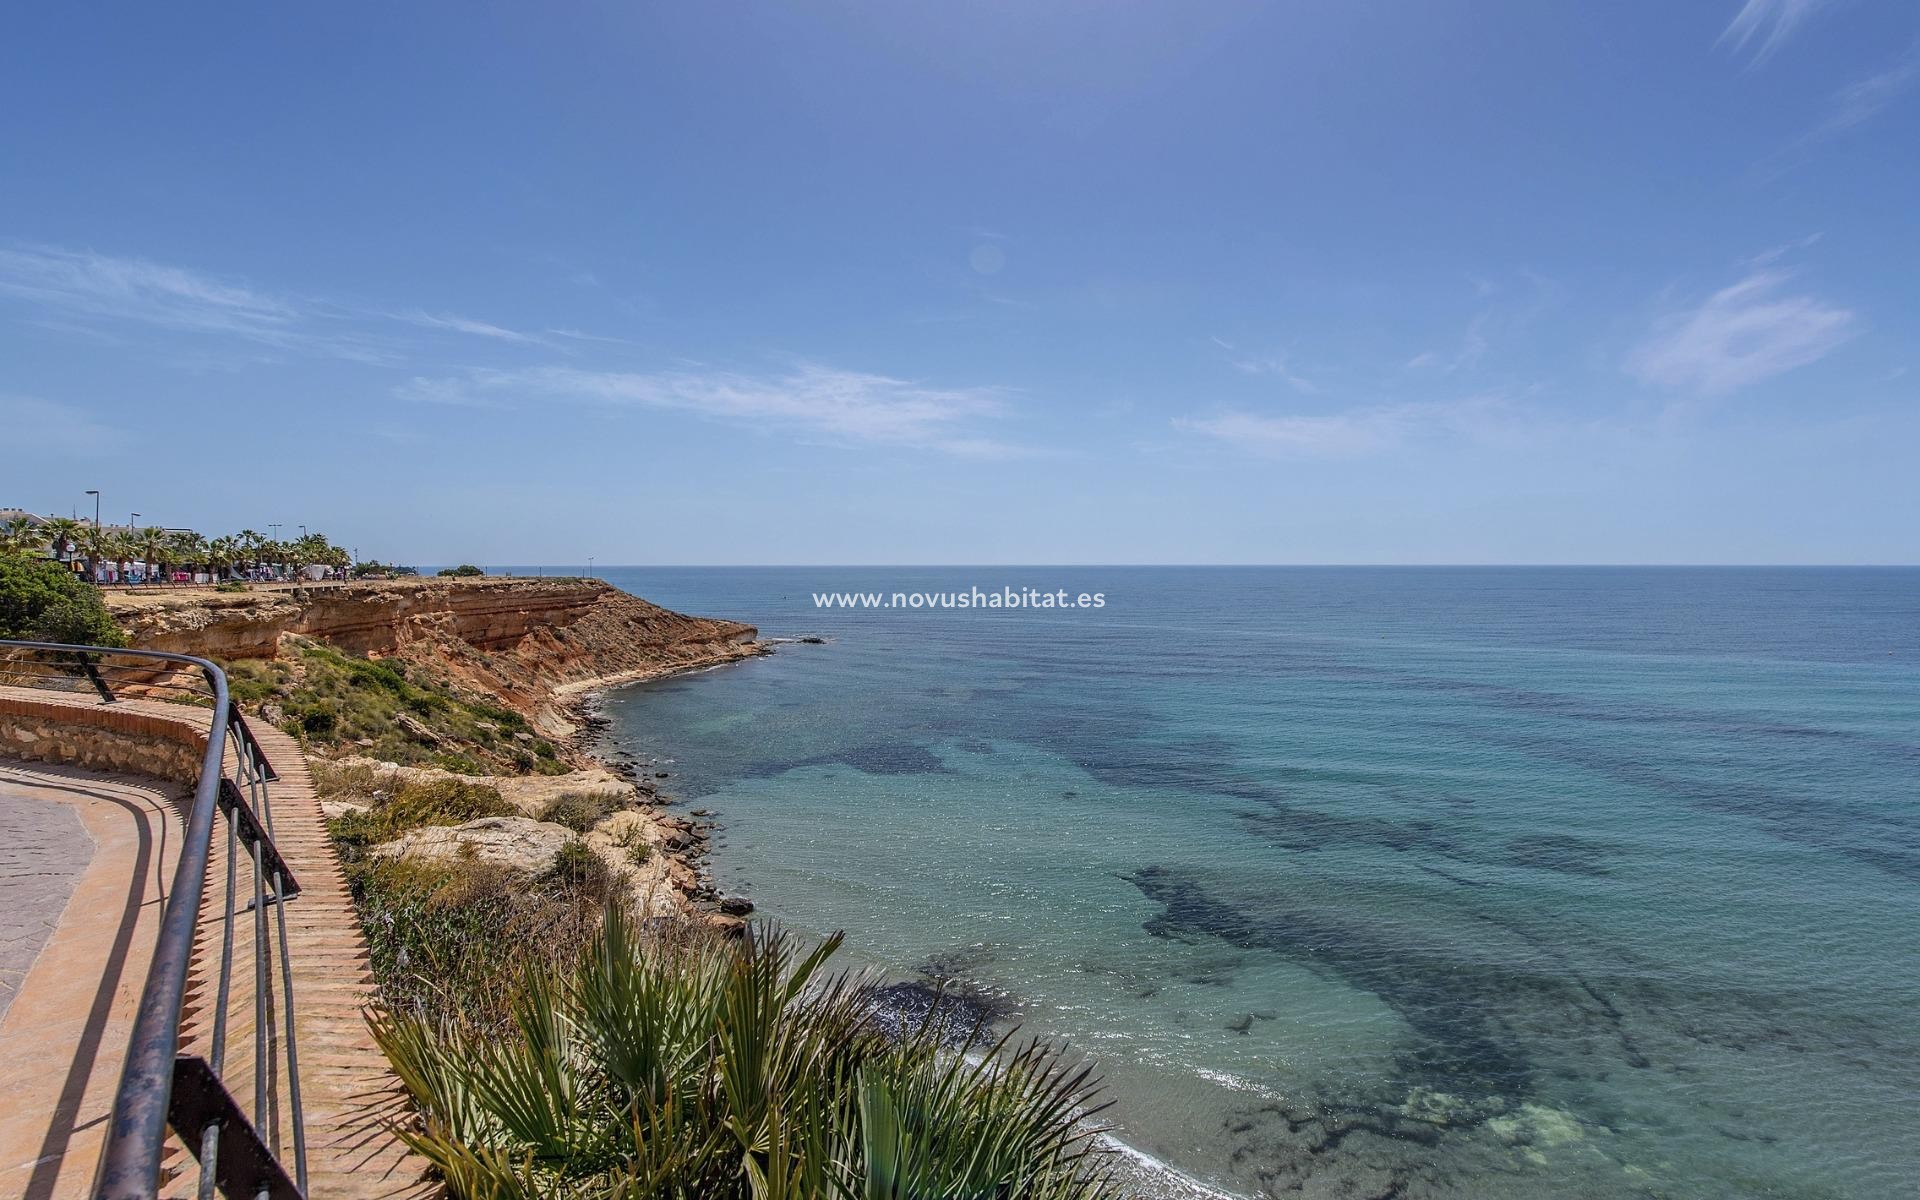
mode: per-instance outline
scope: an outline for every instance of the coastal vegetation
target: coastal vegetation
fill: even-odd
[[[366,767],[343,767],[328,763],[317,763],[313,772],[324,793],[333,798],[356,788],[371,801],[363,808],[352,809],[330,822],[329,830],[344,856],[356,862],[358,851],[391,840],[407,830],[429,825],[456,825],[483,817],[518,815],[519,810],[504,800],[496,788],[460,778],[425,780],[374,780],[375,771]]]
[[[796,940],[767,927],[731,939],[690,920],[634,922],[624,873],[576,837],[537,872],[467,857],[429,863],[372,851],[405,830],[512,812],[497,790],[474,780],[401,778],[360,765],[315,763],[319,792],[345,810],[329,822],[368,941],[378,992],[373,1029],[420,1114],[399,1133],[437,1168],[454,1197],[858,1197],[981,1196],[1068,1200],[1113,1194],[1091,1140],[1096,1087],[1090,1073],[1041,1044],[984,1043],[977,1029],[954,1029],[943,1008],[902,1034],[883,1021],[877,985],[824,969],[840,938],[803,952]],[[613,805],[571,792],[549,802],[541,816],[577,830],[595,826]]]
[[[462,564],[458,566],[441,569],[436,574],[441,577],[465,578],[482,576],[486,573],[479,567],[471,564]]]
[[[1041,1045],[990,1044],[935,1004],[927,1018],[903,1017],[876,984],[827,970],[839,938],[810,949],[771,929],[746,927],[741,900],[716,896],[691,870],[692,822],[644,810],[652,789],[602,771],[546,781],[580,767],[578,750],[558,748],[535,729],[529,679],[550,687],[556,655],[577,671],[676,665],[738,655],[740,626],[699,622],[595,590],[583,612],[573,589],[561,596],[562,633],[532,661],[470,646],[401,641],[387,658],[350,653],[312,633],[241,628],[214,644],[200,612],[256,611],[212,598],[183,618],[178,602],[115,601],[149,635],[192,635],[224,662],[236,701],[295,736],[305,751],[370,952],[376,1034],[419,1109],[398,1131],[435,1165],[453,1197],[774,1196],[1075,1198],[1111,1194],[1087,1118],[1096,1108],[1091,1074]],[[653,638],[684,623],[686,651],[641,662],[618,657],[642,628]],[[291,607],[321,602],[275,596],[264,602]]]
[[[124,646],[124,637],[103,604],[98,591],[52,561],[15,552],[0,552],[0,637],[85,645]]]
[[[874,985],[825,970],[839,936],[808,949],[775,930],[726,941],[682,927],[642,930],[611,902],[590,942],[563,971],[529,971],[510,1004],[508,1029],[485,1029],[389,1004],[374,1017],[375,1034],[420,1111],[422,1125],[401,1134],[440,1171],[455,1197],[556,1196],[593,1200],[645,1196],[808,1198],[1006,1197],[1010,1200],[1075,1200],[1113,1194],[1086,1118],[1097,1090],[1090,1072],[1041,1043],[972,1043],[972,1055],[947,1048],[939,1017],[900,1036],[879,1026]]]
[[[312,639],[290,638],[284,652],[275,659],[234,661],[226,665],[233,697],[315,749],[358,751],[394,764],[435,766],[467,774],[561,774],[569,770],[552,742],[535,734],[522,714],[426,678],[419,669],[395,659],[371,659],[351,655]]]
[[[0,527],[0,552],[45,558],[60,562],[84,562],[89,579],[108,564],[124,579],[134,564],[152,566],[163,579],[179,572],[235,578],[259,571],[290,578],[315,565],[342,572],[354,564],[351,554],[318,531],[282,541],[248,529],[211,538],[189,529],[100,525],[88,520],[62,517],[39,519],[17,517]]]

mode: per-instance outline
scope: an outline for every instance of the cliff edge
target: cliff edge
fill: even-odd
[[[302,586],[258,586],[246,592],[224,593],[199,588],[108,593],[108,606],[134,645],[228,661],[276,658],[285,639],[293,635],[323,641],[353,655],[404,658],[461,687],[487,694],[521,713],[545,735],[562,738],[576,732],[568,697],[591,688],[735,660],[760,652],[754,627],[737,622],[683,615],[630,595],[598,580],[573,578],[429,578]]]

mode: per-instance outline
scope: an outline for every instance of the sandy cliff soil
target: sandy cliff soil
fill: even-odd
[[[395,656],[428,668],[453,684],[483,693],[526,715],[542,733],[564,737],[575,731],[570,698],[593,687],[738,659],[759,652],[753,626],[674,613],[593,579],[433,578],[256,590],[240,593],[177,589],[108,594],[108,605],[133,645],[227,660],[273,658],[288,635],[306,635],[357,655]]]
[[[587,836],[594,849],[617,858],[609,838],[628,832],[610,827],[624,821],[661,853],[632,882],[647,891],[647,911],[701,911],[737,923],[702,877],[707,834],[704,824],[666,813],[652,781],[587,764],[578,744],[590,719],[580,708],[592,689],[740,659],[766,651],[751,625],[674,613],[593,579],[432,579],[263,587],[226,594],[203,588],[109,592],[107,604],[134,646],[191,654],[224,662],[299,657],[296,647],[308,638],[357,656],[398,658],[457,692],[472,693],[522,714],[538,732],[557,741],[577,740],[565,757],[582,770],[566,776],[484,777],[530,817],[558,791],[619,791],[633,806]],[[331,761],[380,767],[397,775],[446,775],[348,757]],[[558,838],[573,836],[556,825],[544,827]]]

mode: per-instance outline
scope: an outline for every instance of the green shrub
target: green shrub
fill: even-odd
[[[126,645],[123,634],[106,609],[99,589],[78,577],[60,563],[9,552],[0,554],[0,637],[16,639],[117,647]]]
[[[587,793],[564,793],[548,803],[540,814],[540,820],[563,825],[578,833],[585,834],[616,809],[615,801],[607,795]]]
[[[484,575],[484,571],[479,567],[469,564],[463,564],[458,566],[439,570],[436,574],[441,577],[475,577]]]
[[[530,972],[507,1029],[481,1030],[390,1007],[373,1018],[374,1034],[418,1107],[423,1122],[400,1135],[439,1169],[454,1197],[564,1196],[581,1200],[647,1195],[722,1199],[983,1197],[999,1200],[1088,1200],[1117,1194],[1085,1118],[1097,1085],[1090,1074],[1040,1043],[975,1045],[972,1057],[947,1047],[932,1020],[903,1038],[888,1037],[872,1019],[878,999],[873,984],[824,972],[839,936],[804,954],[789,937],[770,929],[732,942],[636,929],[618,905],[607,906],[600,935],[564,972]]]
[[[534,887],[529,875],[500,865],[475,862],[436,864],[370,859],[347,867],[348,883],[365,929],[380,1002],[386,1011],[496,1036],[510,1025],[510,1009],[529,971],[548,973],[566,969],[591,938],[598,924],[598,911]]]
[[[636,867],[643,866],[651,860],[655,848],[637,828],[628,828],[620,840],[620,844],[627,854],[631,864]]]
[[[224,581],[214,585],[214,591],[228,593],[238,593],[247,592],[251,590],[248,584],[240,581]]]
[[[619,898],[623,889],[624,877],[583,841],[576,838],[562,846],[555,856],[553,863],[535,880],[536,885],[557,896],[564,897],[581,906],[597,909],[606,903]]]
[[[241,660],[227,665],[233,697],[256,712],[269,703],[281,708],[280,723],[287,732],[317,746],[354,747],[358,753],[405,765],[432,765],[461,774],[483,775],[495,772],[564,773],[569,768],[547,769],[541,748],[554,755],[552,744],[535,739],[523,743],[517,739],[527,732],[525,718],[494,703],[471,699],[396,658],[369,659],[346,654],[331,646],[298,638],[280,660]]]
[[[497,789],[459,779],[402,782],[395,776],[390,789],[383,796],[377,789],[367,810],[347,813],[329,822],[329,830],[348,858],[355,859],[365,848],[392,840],[407,830],[432,825],[456,825],[484,817],[519,815],[519,810],[503,799]],[[335,796],[323,782],[320,789],[322,795]]]

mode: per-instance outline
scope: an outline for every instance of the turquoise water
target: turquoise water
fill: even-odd
[[[667,786],[724,824],[714,864],[721,882],[802,931],[846,930],[855,956],[902,973],[952,974],[1005,999],[1028,1028],[1069,1039],[1103,1064],[1124,1141],[1234,1195],[1446,1197],[1887,1197],[1920,1192],[1920,569],[784,569],[609,570],[611,581],[672,608],[751,620],[768,636],[826,635],[751,663],[609,694],[616,738],[673,774]],[[812,591],[964,590],[976,585],[1105,592],[1101,611],[817,611]]]

